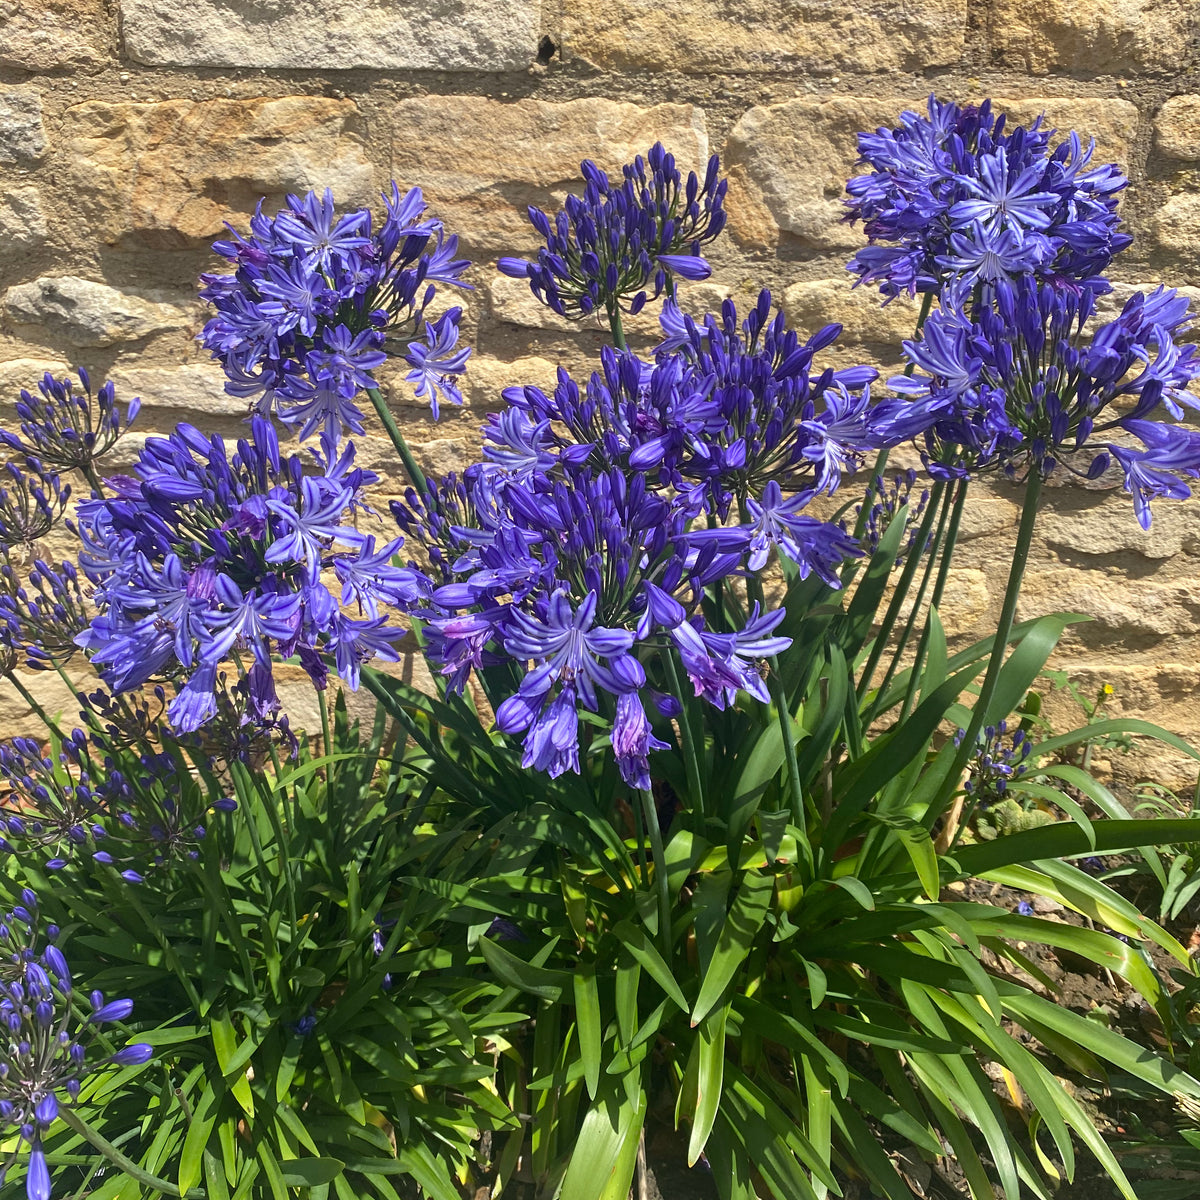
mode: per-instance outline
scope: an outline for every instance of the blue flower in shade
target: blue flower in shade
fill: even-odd
[[[63,514],[71,496],[71,486],[61,482],[57,474],[49,470],[36,458],[25,457],[23,465],[11,460],[0,467],[0,546],[6,550],[11,547],[29,547],[49,534]]]
[[[908,397],[916,426],[925,425],[926,460],[931,471],[944,477],[1000,469],[1011,475],[1030,469],[1048,475],[1059,462],[1094,479],[1116,455],[1143,526],[1149,526],[1149,499],[1161,495],[1180,497],[1191,494],[1181,477],[1197,475],[1197,434],[1150,418],[1161,406],[1173,418],[1200,404],[1187,387],[1200,373],[1196,347],[1175,340],[1190,322],[1186,302],[1171,288],[1130,297],[1117,319],[1088,332],[1094,308],[1093,292],[1065,289],[1031,279],[997,282],[992,296],[977,304],[965,289],[947,288],[918,341],[905,342],[905,353],[919,373],[890,380],[892,387]],[[1103,436],[1123,430],[1143,441],[1145,451],[1104,442]],[[898,426],[906,421],[903,404],[889,413]],[[1088,457],[1082,470],[1071,465],[1080,454]]]
[[[373,373],[395,351],[415,366],[453,346],[462,309],[452,308],[435,323],[436,339],[426,316],[441,284],[467,288],[461,277],[470,264],[456,257],[457,238],[446,235],[440,222],[424,217],[425,205],[419,188],[401,196],[395,182],[384,196],[385,214],[376,229],[366,208],[338,216],[331,192],[287,197],[287,208],[271,219],[259,208],[251,219],[249,237],[237,233],[214,244],[214,250],[233,264],[233,274],[205,274],[201,294],[217,311],[199,337],[226,370],[228,392],[251,401],[257,413],[274,415],[297,429],[302,440],[320,430],[336,444],[347,432],[362,433],[361,411],[352,402],[361,391],[376,386]],[[438,396],[451,397],[451,384],[432,392],[423,376],[419,395],[431,400],[436,417]],[[468,352],[462,351],[440,369],[443,377],[461,372]],[[422,347],[422,328],[430,344]]]
[[[658,297],[677,278],[695,280],[707,278],[711,270],[700,254],[700,246],[716,237],[724,227],[726,181],[718,179],[718,158],[711,157],[703,180],[691,172],[685,182],[672,156],[659,143],[623,169],[623,180],[615,183],[590,160],[580,164],[586,185],[583,197],[569,196],[554,222],[538,208],[529,208],[529,220],[545,242],[534,260],[501,257],[497,268],[510,277],[528,279],[533,295],[560,315],[574,318],[622,308],[636,314],[651,296]]]
[[[274,721],[278,703],[272,680],[271,656],[298,657],[318,688],[325,686],[324,652],[331,653],[343,678],[354,686],[362,660],[376,654],[391,658],[402,630],[378,615],[378,602],[415,602],[430,590],[410,569],[389,562],[398,542],[377,553],[373,540],[344,524],[375,475],[353,466],[354,446],[346,442],[338,453],[329,437],[319,461],[323,474],[308,474],[299,455],[282,456],[273,429],[263,417],[254,417],[250,433],[231,456],[222,441],[183,424],[168,438],[149,438],[130,479],[111,481],[113,496],[81,506],[80,527],[88,550],[80,562],[95,588],[96,615],[78,639],[113,690],[125,691],[157,678],[171,679],[179,689],[167,710],[177,731],[190,732],[218,715],[218,673],[229,660],[249,663],[245,694],[253,718]],[[325,581],[326,571],[338,575],[346,603],[358,603],[369,615],[362,621],[342,612]]]
[[[1094,143],[1085,148],[1075,132],[1051,149],[1051,133],[1038,118],[1029,127],[1010,127],[1004,115],[995,113],[989,100],[978,106],[962,106],[930,97],[926,113],[903,112],[898,127],[859,135],[860,162],[871,170],[848,181],[848,220],[861,222],[871,244],[857,253],[848,266],[860,282],[877,283],[885,297],[936,291],[955,278],[984,283],[1027,275],[1101,293],[1111,289],[1102,276],[1113,256],[1131,244],[1129,235],[1119,231],[1116,194],[1129,183],[1115,165],[1091,166]]]
[[[26,888],[20,904],[0,920],[0,1105],[0,1131],[7,1148],[0,1170],[1,1180],[18,1160],[26,1155],[25,1193],[28,1200],[51,1200],[51,1175],[42,1144],[42,1134],[56,1122],[62,1105],[72,1104],[79,1095],[83,1079],[106,1066],[127,1067],[147,1063],[154,1053],[149,1045],[133,1044],[88,1062],[97,1027],[126,1019],[134,1008],[130,1000],[107,1001],[99,991],[90,993],[91,1013],[81,1020],[76,1014],[69,963],[55,942],[59,932],[53,924],[42,930],[36,895]]]
[[[758,668],[759,660],[779,654],[790,645],[791,639],[771,636],[785,615],[783,609],[762,615],[756,603],[743,630],[732,634],[705,633],[686,620],[671,629],[670,636],[679,653],[696,695],[721,709],[733,704],[739,691],[744,690],[764,703],[769,702],[770,697]]]
[[[140,409],[140,399],[130,401],[123,415],[117,403],[113,383],[105,383],[93,397],[89,374],[81,368],[77,370],[79,390],[70,376],[57,380],[48,372],[39,383],[37,396],[23,389],[15,408],[19,423],[19,434],[0,430],[0,443],[38,464],[67,471],[76,469],[93,481],[96,463],[108,453],[125,430],[132,424]]]
[[[650,790],[649,756],[650,751],[668,749],[670,744],[655,737],[640,696],[633,692],[625,692],[618,697],[611,735],[613,749],[622,777],[632,786],[642,790]]]
[[[1032,746],[1023,729],[1017,728],[1009,738],[1007,722],[1003,720],[994,726],[988,726],[978,735],[975,748],[968,762],[968,776],[963,788],[980,808],[985,809],[1003,799],[1007,794],[1010,784],[1026,772]],[[966,730],[959,729],[954,738],[955,745],[961,745]]]

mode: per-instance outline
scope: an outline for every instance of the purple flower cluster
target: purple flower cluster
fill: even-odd
[[[693,171],[684,181],[673,157],[658,143],[623,169],[623,179],[615,184],[592,160],[580,165],[586,185],[583,197],[569,196],[554,221],[535,206],[528,209],[529,220],[546,243],[534,261],[518,258],[500,258],[497,268],[510,277],[528,279],[533,295],[560,315],[576,317],[624,308],[635,314],[645,305],[649,294],[656,298],[677,279],[696,280],[707,278],[711,270],[700,254],[700,246],[716,237],[724,227],[726,181],[718,178],[718,157],[710,158],[703,181]]]
[[[6,462],[0,469],[0,548],[29,547],[47,535],[63,514],[71,496],[71,486],[61,482],[57,474],[49,470],[36,458],[26,457],[23,468],[15,461]]]
[[[992,296],[977,306],[959,287],[944,290],[940,309],[927,321],[920,341],[905,342],[905,353],[921,374],[891,380],[892,387],[911,396],[913,414],[925,413],[927,462],[934,474],[953,475],[999,468],[1011,475],[1025,469],[1049,474],[1059,461],[1087,454],[1086,475],[1097,478],[1116,457],[1143,529],[1150,527],[1149,501],[1158,496],[1185,497],[1191,493],[1183,478],[1200,476],[1200,432],[1150,419],[1161,408],[1177,419],[1200,402],[1186,387],[1200,375],[1200,360],[1193,345],[1175,341],[1190,322],[1187,300],[1171,288],[1132,295],[1116,319],[1087,333],[1094,309],[1093,292],[1061,288],[1031,279],[997,282]],[[1102,441],[1120,430],[1142,441],[1143,449]]]
[[[813,359],[840,331],[832,325],[803,343],[763,296],[742,322],[731,302],[700,326],[668,303],[662,319],[668,337],[651,364],[626,351],[604,350],[600,367],[583,389],[563,370],[551,395],[531,386],[506,390],[510,408],[487,422],[483,462],[440,486],[435,504],[421,504],[415,493],[393,509],[403,528],[422,542],[442,579],[426,617],[427,652],[457,690],[471,671],[514,659],[526,672],[516,692],[497,706],[497,723],[504,732],[524,734],[525,763],[552,774],[579,770],[580,710],[611,720],[611,743],[624,780],[640,789],[649,787],[649,752],[666,747],[673,701],[665,697],[665,658],[677,660],[697,696],[722,709],[741,692],[769,699],[757,661],[780,653],[789,641],[774,634],[783,614],[753,606],[741,629],[708,628],[701,606],[705,587],[729,576],[760,571],[774,551],[837,588],[838,570],[857,545],[839,528],[803,512],[817,492],[832,492],[866,452],[880,446],[881,414],[891,437],[901,422],[895,402],[873,406],[868,393],[874,370],[816,370]]]
[[[26,1200],[50,1200],[51,1178],[41,1138],[59,1116],[60,1105],[72,1103],[79,1095],[84,1077],[104,1066],[127,1067],[146,1063],[154,1054],[150,1045],[135,1043],[102,1058],[87,1061],[97,1027],[126,1019],[134,1008],[131,1000],[106,1001],[101,992],[93,991],[88,998],[91,1011],[81,1022],[73,1003],[71,974],[66,958],[55,942],[59,931],[51,924],[42,932],[36,896],[26,888],[20,905],[0,919],[0,1133],[10,1148],[0,1167],[0,1183],[23,1151],[28,1153],[25,1181]]]
[[[675,649],[697,695],[722,708],[741,690],[768,699],[756,662],[785,648],[789,640],[771,636],[784,613],[760,615],[756,607],[742,630],[724,635],[708,632],[697,609],[705,585],[738,568],[740,555],[721,553],[713,544],[697,551],[688,540],[689,513],[682,505],[648,487],[644,474],[560,463],[550,472],[533,472],[524,478],[474,469],[470,481],[478,528],[458,528],[457,581],[436,589],[426,627],[428,654],[458,690],[470,671],[507,657],[527,668],[517,693],[499,704],[496,723],[505,733],[524,733],[525,765],[556,775],[579,770],[579,710],[613,717],[612,744],[624,779],[634,787],[649,787],[648,753],[667,744],[654,735],[644,702],[655,703],[644,660]]]
[[[233,275],[203,275],[201,295],[218,309],[199,337],[226,369],[228,393],[253,400],[257,412],[271,413],[298,430],[301,440],[321,429],[337,443],[347,430],[362,434],[362,414],[353,401],[362,390],[377,386],[371,372],[384,364],[393,341],[410,367],[406,376],[437,417],[439,401],[463,402],[454,380],[464,367],[469,351],[457,348],[461,308],[450,308],[434,320],[426,316],[440,284],[468,287],[460,279],[470,263],[456,257],[457,237],[447,236],[440,222],[428,217],[420,188],[401,196],[394,182],[376,231],[368,209],[337,215],[331,191],[287,197],[287,208],[271,219],[259,207],[250,223],[250,234],[215,243],[213,249],[234,264]]]
[[[968,770],[969,775],[963,789],[983,809],[1004,798],[1011,782],[1026,772],[1032,747],[1023,729],[1018,728],[1009,739],[1007,721],[1001,720],[996,726],[986,726],[977,738],[975,750],[969,761]],[[955,745],[960,747],[966,731],[959,728],[954,738]]]
[[[861,220],[870,245],[859,251],[848,266],[861,282],[878,283],[885,297],[936,291],[947,281],[958,278],[971,285],[1029,276],[1104,293],[1110,287],[1102,275],[1113,256],[1129,245],[1131,238],[1118,230],[1117,194],[1129,182],[1115,165],[1091,166],[1094,142],[1085,149],[1075,132],[1051,150],[1052,130],[1044,128],[1040,117],[1027,127],[1009,128],[1005,116],[993,113],[990,101],[978,106],[963,106],[929,97],[927,114],[903,112],[898,128],[859,134],[860,161],[872,170],[849,181],[848,221]]]
[[[0,430],[0,444],[24,456],[35,473],[48,478],[42,464],[65,471],[78,470],[95,486],[95,465],[112,447],[136,417],[140,409],[140,400],[135,399],[128,404],[123,416],[116,402],[114,385],[109,381],[93,396],[89,374],[80,367],[77,372],[81,391],[69,376],[57,381],[49,372],[38,385],[38,396],[22,389],[16,407],[20,434]]]
[[[895,475],[889,483],[880,476],[875,476],[861,537],[861,548],[864,553],[873,555],[878,549],[881,540],[893,520],[900,515],[912,526],[906,543],[901,546],[895,565],[900,566],[914,545],[919,532],[917,527],[927,507],[930,497],[929,488],[923,489],[916,501],[912,501],[912,493],[917,481],[917,471],[910,469]],[[843,520],[838,524],[847,533],[862,515],[863,505],[856,505],[853,510],[854,521]]]
[[[835,492],[843,476],[859,467],[864,454],[912,435],[902,418],[912,415],[911,406],[871,403],[869,385],[877,373],[870,368],[816,370],[813,358],[839,336],[841,326],[829,325],[803,343],[772,308],[770,294],[764,291],[743,321],[730,301],[699,325],[668,300],[661,320],[666,335],[655,363],[645,363],[629,352],[602,351],[601,364],[584,391],[562,370],[552,395],[532,387],[506,389],[510,410],[488,421],[485,454],[491,467],[517,477],[533,476],[558,460],[646,473],[655,488],[668,489],[692,515],[704,511],[724,523],[737,502],[743,524],[688,532],[690,542],[748,558],[751,571],[762,567],[772,546],[780,548],[806,576],[813,569],[832,586],[838,586],[834,571],[855,548],[837,527],[802,513],[816,494]]]
[[[356,687],[360,662],[377,655],[393,659],[403,630],[389,625],[380,605],[407,608],[424,596],[425,582],[413,571],[391,565],[401,540],[381,545],[343,523],[375,476],[353,465],[352,444],[337,457],[330,438],[324,438],[325,456],[313,454],[323,473],[306,475],[300,455],[282,457],[272,425],[259,415],[231,457],[223,441],[183,424],[169,437],[148,439],[131,477],[109,479],[113,495],[80,506],[81,567],[94,585],[98,614],[79,639],[113,691],[126,691],[161,676],[180,686],[167,711],[178,732],[194,731],[217,713],[217,675],[225,661],[250,662],[247,678],[252,715],[272,716],[277,707],[271,655],[297,656],[318,687],[324,687],[327,670],[321,653],[333,654],[339,676]],[[340,604],[357,606],[362,618],[346,615],[330,586],[333,576],[340,584]]]
[[[56,566],[36,558],[24,581],[10,561],[7,552],[0,552],[0,638],[30,670],[49,670],[67,662],[78,650],[75,639],[88,625],[95,610],[84,595],[76,566],[68,560]]]

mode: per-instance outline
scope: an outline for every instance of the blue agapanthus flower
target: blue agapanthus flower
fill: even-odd
[[[201,294],[218,310],[199,337],[227,371],[226,391],[251,400],[259,413],[270,413],[297,429],[302,440],[321,430],[336,443],[348,432],[362,433],[362,415],[354,398],[376,384],[374,373],[394,352],[413,369],[407,376],[437,415],[439,400],[463,403],[455,380],[465,366],[468,350],[454,351],[462,309],[454,307],[433,321],[428,314],[440,283],[469,288],[461,279],[470,262],[456,258],[457,237],[447,236],[440,222],[427,216],[420,188],[401,196],[394,182],[377,228],[367,209],[337,215],[331,191],[287,197],[287,208],[271,219],[259,207],[250,222],[250,233],[214,243],[214,250],[234,264],[233,275],[203,275]]]
[[[15,408],[19,423],[19,433],[0,429],[0,444],[24,456],[40,470],[44,467],[65,471],[78,470],[94,484],[96,463],[108,453],[135,419],[140,409],[140,399],[131,400],[123,414],[117,403],[113,383],[107,382],[93,395],[90,377],[83,368],[76,370],[78,383],[68,375],[58,381],[49,371],[37,385],[37,395],[23,389]]]
[[[966,792],[980,808],[984,809],[1005,798],[1010,785],[1027,771],[1032,750],[1032,745],[1024,730],[1019,728],[1009,735],[1007,722],[1002,719],[997,725],[985,727],[978,736],[975,748],[968,762],[968,776],[963,786]],[[960,747],[966,731],[960,728],[954,736],[955,745]]]
[[[57,1119],[62,1105],[69,1105],[79,1096],[83,1079],[104,1066],[126,1067],[147,1063],[154,1053],[149,1045],[135,1043],[101,1057],[89,1056],[98,1027],[126,1020],[134,1010],[132,1000],[109,1000],[94,990],[82,1006],[74,997],[71,973],[66,957],[56,943],[59,931],[53,924],[42,927],[36,894],[26,888],[20,905],[0,918],[0,1133],[8,1149],[0,1165],[0,1183],[16,1161],[26,1157],[25,1188],[26,1200],[51,1200],[51,1176],[41,1138]],[[81,1006],[90,1010],[85,1017],[78,1014]]]
[[[590,159],[580,165],[586,184],[583,197],[569,196],[554,221],[538,208],[530,206],[529,219],[545,243],[534,260],[501,257],[497,268],[510,277],[528,279],[533,295],[561,316],[578,317],[622,309],[636,314],[651,296],[656,298],[677,279],[696,280],[707,278],[711,270],[701,255],[701,247],[722,232],[726,219],[724,204],[727,182],[718,178],[719,160],[712,155],[702,180],[693,172],[684,180],[672,156],[658,143],[623,169],[623,178],[615,183]]]
[[[848,220],[861,222],[871,244],[858,252],[848,266],[860,282],[877,283],[885,297],[936,291],[953,278],[984,285],[1028,275],[1099,293],[1110,290],[1103,274],[1112,257],[1130,244],[1130,236],[1118,230],[1117,194],[1129,182],[1114,164],[1092,166],[1094,142],[1085,148],[1074,131],[1052,149],[1052,133],[1039,118],[1027,127],[1010,127],[1005,116],[993,112],[990,100],[978,106],[939,101],[931,95],[926,114],[903,112],[898,127],[859,135],[860,162],[872,170],[848,181]]]
[[[696,493],[697,502],[724,520],[735,500],[760,499],[769,481],[812,494],[836,491],[843,475],[856,470],[865,454],[885,444],[876,425],[868,384],[878,375],[874,368],[819,369],[815,358],[841,334],[840,325],[828,325],[803,342],[774,309],[767,291],[741,321],[732,300],[724,303],[720,319],[711,315],[698,324],[668,300],[661,320],[667,335],[653,364],[606,347],[601,353],[601,370],[592,376],[584,391],[562,370],[550,396],[533,387],[505,389],[504,397],[524,418],[505,414],[489,423],[485,455],[509,469],[555,454],[652,472],[660,485]]]
[[[39,558],[19,569],[13,566],[7,547],[0,550],[0,639],[13,648],[29,670],[49,670],[66,663],[79,650],[74,640],[86,628],[95,610],[84,592],[76,565],[68,560],[55,565]]]
[[[96,616],[79,639],[109,686],[119,693],[158,678],[173,680],[180,689],[167,710],[177,731],[192,731],[216,715],[217,675],[223,663],[234,662],[245,679],[253,713],[269,717],[277,708],[271,655],[297,656],[319,688],[326,683],[325,651],[333,655],[340,675],[356,686],[360,662],[375,655],[395,659],[395,643],[404,633],[376,613],[375,600],[401,606],[421,601],[429,587],[415,571],[390,565],[401,540],[380,547],[345,522],[375,475],[353,465],[353,445],[347,444],[339,457],[326,437],[321,474],[307,474],[300,455],[282,457],[274,431],[264,417],[254,417],[250,432],[231,456],[222,440],[183,424],[169,437],[148,439],[132,477],[109,480],[113,495],[80,506],[81,566],[95,587]],[[344,597],[368,614],[359,619],[342,610],[328,585],[340,576]]]
[[[1031,279],[998,282],[991,299],[978,306],[965,288],[946,289],[939,309],[927,320],[921,339],[903,344],[917,374],[891,379],[891,386],[912,401],[896,410],[898,422],[905,420],[905,406],[926,424],[926,463],[934,474],[946,477],[999,469],[1011,475],[1030,470],[1048,475],[1060,462],[1094,479],[1117,457],[1143,528],[1150,527],[1149,501],[1157,496],[1183,497],[1191,493],[1183,478],[1200,476],[1200,433],[1152,417],[1182,418],[1186,408],[1200,409],[1200,399],[1187,388],[1200,374],[1196,346],[1175,341],[1191,322],[1186,299],[1167,287],[1133,295],[1115,320],[1089,331],[1094,309],[1093,292],[1067,290]],[[1107,440],[1122,432],[1140,440],[1145,449]],[[1072,465],[1083,456],[1083,468]]]
[[[580,712],[612,716],[612,744],[623,778],[634,787],[648,787],[649,753],[666,746],[648,711],[658,693],[647,671],[664,653],[677,652],[697,693],[724,707],[738,688],[766,697],[757,663],[786,647],[788,640],[769,636],[784,614],[754,615],[744,633],[713,637],[706,632],[700,607],[704,586],[739,569],[743,555],[690,544],[687,528],[698,512],[679,494],[654,490],[645,474],[613,466],[601,470],[563,456],[546,472],[472,468],[462,486],[471,503],[457,507],[472,523],[430,530],[426,541],[442,543],[450,581],[435,589],[425,625],[428,655],[455,688],[462,688],[470,671],[498,662],[517,662],[524,674],[519,689],[497,706],[497,724],[505,732],[524,735],[525,765],[556,775],[579,770]],[[404,509],[407,522],[420,519],[410,507]]]

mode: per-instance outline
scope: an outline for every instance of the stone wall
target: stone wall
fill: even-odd
[[[276,205],[287,192],[331,185],[341,203],[368,203],[389,179],[420,186],[475,261],[467,331],[477,349],[466,378],[467,405],[434,425],[400,384],[389,392],[415,446],[435,471],[464,463],[475,450],[479,421],[508,382],[550,383],[557,363],[587,372],[604,333],[561,322],[492,268],[496,257],[535,246],[523,208],[559,204],[585,155],[612,169],[660,138],[689,166],[718,151],[731,177],[729,236],[713,250],[714,281],[688,290],[696,305],[771,287],[801,328],[841,320],[847,331],[833,361],[867,359],[891,370],[914,313],[900,302],[880,312],[872,294],[849,291],[843,265],[860,234],[839,221],[843,181],[853,170],[855,132],[893,120],[932,91],[963,100],[993,96],[1022,120],[1045,110],[1052,124],[1090,134],[1135,180],[1123,203],[1135,247],[1121,259],[1117,299],[1156,281],[1200,286],[1200,55],[1196,0],[424,0],[0,0],[0,413],[45,370],[83,364],[145,401],[139,434],[188,418],[235,435],[242,411],[193,339],[204,318],[193,284],[224,221],[243,222],[261,194]],[[1070,607],[1096,618],[1068,634],[1057,660],[1090,693],[1111,682],[1117,712],[1137,713],[1200,740],[1200,501],[1158,505],[1152,533],[1140,532],[1127,500],[1106,481],[1088,488],[1062,483],[1049,496],[1021,616]],[[1007,487],[976,489],[944,618],[957,645],[983,635],[995,619],[1018,511]],[[1114,763],[1121,773],[1185,782],[1181,760],[1159,755]],[[15,695],[0,702],[6,733],[25,718]],[[367,439],[368,458],[387,463],[378,439]],[[634,344],[650,345],[646,322],[633,329]]]

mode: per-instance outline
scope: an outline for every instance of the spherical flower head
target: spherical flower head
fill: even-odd
[[[716,237],[724,227],[726,181],[718,178],[719,162],[713,155],[702,180],[693,172],[684,180],[672,155],[658,143],[623,169],[621,181],[614,182],[590,160],[580,164],[586,185],[582,197],[571,195],[553,221],[538,208],[529,208],[529,219],[545,243],[534,260],[501,258],[497,268],[510,277],[528,279],[533,295],[561,316],[580,318],[598,313],[639,312],[648,299],[671,289],[673,281],[707,279],[711,269],[701,256],[701,246]]]
[[[327,585],[334,574],[352,578],[364,537],[346,522],[375,476],[354,466],[354,445],[338,447],[326,436],[323,455],[312,455],[321,472],[312,473],[300,455],[283,456],[269,421],[257,416],[232,455],[222,440],[181,424],[170,437],[149,439],[134,469],[135,476],[111,497],[93,504],[82,517],[87,539],[98,550],[83,566],[95,589],[96,616],[78,640],[113,691],[128,691],[156,678],[171,681],[178,690],[167,711],[177,732],[191,733],[217,716],[219,668],[230,659],[244,665],[251,716],[272,721],[278,706],[272,680],[272,655],[297,656],[319,688],[325,685],[324,651],[335,654],[339,672],[353,687],[363,658],[388,653],[404,631],[374,613],[363,622],[342,611]],[[421,593],[410,572],[375,559],[358,575],[356,597],[369,603]]]
[[[1099,293],[1110,289],[1102,276],[1113,256],[1128,246],[1131,238],[1119,230],[1116,194],[1129,183],[1115,165],[1092,166],[1094,142],[1085,147],[1075,131],[1052,148],[1052,131],[1045,128],[1040,117],[1027,127],[1013,126],[986,101],[980,106],[962,106],[930,97],[926,113],[903,112],[898,128],[859,134],[860,162],[872,169],[848,181],[847,221],[861,221],[870,243],[848,265],[860,283],[878,283],[884,297],[937,291],[953,278],[984,285],[1028,275]]]
[[[1149,526],[1149,499],[1162,495],[1178,498],[1191,494],[1183,479],[1200,471],[1200,439],[1193,431],[1163,422],[1162,416],[1181,417],[1185,407],[1200,407],[1189,386],[1200,374],[1196,347],[1175,340],[1190,322],[1186,301],[1170,288],[1134,294],[1115,321],[1093,328],[1094,294],[1063,288],[1031,278],[1013,283],[1001,280],[990,297],[977,306],[967,289],[947,288],[918,340],[903,345],[916,374],[890,380],[892,387],[908,398],[907,421],[898,414],[897,423],[923,432],[928,469],[944,478],[999,469],[1012,476],[1033,470],[1047,476],[1061,463],[1076,473],[1097,479],[1115,455],[1123,469],[1143,526]],[[1143,452],[1101,440],[1120,431],[1137,437],[1147,447]]]
[[[94,614],[94,608],[84,591],[76,565],[68,560],[55,565],[36,557],[31,566],[25,563],[24,578],[5,547],[0,550],[0,627],[6,642],[24,661],[24,666],[31,670],[52,670],[65,664],[79,651],[74,639],[86,628]]]
[[[0,430],[0,444],[50,469],[78,470],[94,481],[97,463],[109,452],[140,411],[140,399],[131,400],[123,414],[116,401],[114,385],[109,381],[93,396],[89,374],[80,367],[76,372],[77,381],[68,375],[57,381],[49,371],[37,385],[37,395],[23,389],[15,408],[20,425],[18,433]]]
[[[363,391],[377,386],[373,373],[393,355],[409,357],[419,345],[436,359],[456,335],[462,309],[453,308],[434,321],[429,312],[441,285],[470,288],[461,278],[470,262],[456,258],[457,237],[447,236],[440,222],[426,217],[423,196],[415,187],[402,197],[394,182],[377,226],[367,208],[338,215],[331,191],[287,197],[287,208],[270,218],[257,208],[247,237],[231,230],[232,238],[214,243],[214,250],[233,264],[233,273],[204,275],[201,293],[217,310],[199,337],[226,371],[228,393],[251,400],[257,412],[273,414],[307,438],[320,432],[337,444],[348,432],[362,433],[362,413],[353,401]],[[455,372],[445,365],[440,374],[447,377],[462,369],[466,351],[457,355]],[[437,404],[427,385],[418,387],[419,394]],[[437,337],[430,342],[430,326],[437,327]]]

